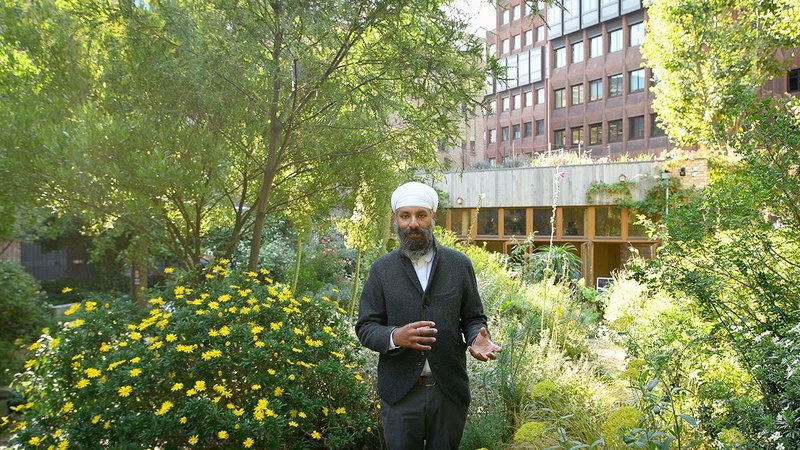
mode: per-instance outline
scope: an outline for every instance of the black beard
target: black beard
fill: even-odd
[[[402,254],[412,260],[417,260],[433,249],[435,240],[432,231],[434,225],[432,221],[430,229],[421,228],[403,230],[396,224],[395,229],[400,244],[399,248]],[[418,233],[422,237],[409,237],[408,235],[414,233]]]

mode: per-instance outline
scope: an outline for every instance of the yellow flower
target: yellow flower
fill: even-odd
[[[206,389],[206,385],[205,381],[201,380],[199,380],[195,382],[194,389],[198,391],[202,391]]]
[[[83,378],[76,383],[77,388],[81,389],[84,388],[90,384],[89,380]]]
[[[274,390],[274,396],[279,397],[283,395],[284,391],[281,387],[276,387]]]
[[[101,416],[99,415],[95,415],[91,420],[92,424],[96,424],[101,420]]]
[[[186,424],[188,420],[187,417],[183,416],[179,419],[179,422],[182,424]]]
[[[78,319],[74,321],[68,323],[68,327],[71,329],[79,327],[85,323],[86,322],[82,319]]]
[[[229,435],[227,431],[223,430],[222,430],[217,433],[218,438],[223,439],[228,439]]]
[[[167,413],[173,406],[173,403],[169,401],[164,401],[161,406],[161,407],[157,413],[156,411],[156,415],[163,415]]]
[[[311,435],[312,438],[317,440],[321,439],[322,435],[317,431],[316,430],[312,432]]]
[[[67,401],[62,408],[62,412],[65,413],[67,413],[73,410],[74,408],[73,402]]]
[[[61,292],[64,293],[68,293],[73,291],[73,288],[69,287],[64,287]]]
[[[255,346],[260,348],[265,346],[265,344],[264,342],[259,340],[255,342]]]
[[[259,384],[254,384],[251,386],[251,390],[257,390],[261,389],[261,385]]]
[[[341,415],[345,414],[346,410],[344,407],[340,407],[335,410],[335,413]]]
[[[68,316],[73,314],[79,310],[80,308],[80,304],[78,303],[76,303],[74,304],[64,312],[64,315]]]
[[[195,345],[186,345],[180,344],[176,346],[176,351],[180,352],[189,353],[190,353],[195,349]]]
[[[132,391],[132,387],[130,385],[126,385],[119,388],[118,393],[120,397],[128,397]]]
[[[273,369],[268,369],[268,374],[273,375],[277,374],[275,373],[277,372]]]
[[[219,334],[222,336],[228,336],[230,333],[230,328],[227,326],[223,326],[223,327],[219,329]]]
[[[165,267],[163,271],[164,273],[169,274],[174,273],[174,268],[170,267]]]
[[[246,448],[249,448],[253,446],[254,442],[255,441],[251,438],[249,437],[243,442],[243,446]]]
[[[39,348],[41,346],[39,342],[36,342],[32,344],[28,347],[28,350],[35,350]]]
[[[85,310],[88,312],[90,312],[96,309],[97,303],[98,302],[89,301],[85,303]]]
[[[138,340],[142,338],[142,334],[138,332],[132,332],[130,335],[131,338],[135,340]]]
[[[289,426],[294,427],[298,427],[298,423],[294,421],[290,421],[288,424]]]
[[[306,413],[305,413],[301,411],[302,412],[299,412],[298,416],[302,418],[306,418],[307,417]]]
[[[131,377],[136,377],[141,374],[141,369],[137,368],[135,368],[131,370],[130,369],[129,373]]]
[[[270,325],[271,330],[276,331],[280,330],[283,325],[282,322],[276,322],[278,323],[272,322]]]
[[[111,350],[112,348],[108,343],[104,342],[103,342],[100,347],[99,350],[102,352],[107,352]]]
[[[33,436],[28,440],[28,444],[34,445],[38,446],[42,441],[42,439],[41,438],[37,436]]]
[[[36,361],[35,359],[29,359],[31,360],[27,360],[24,365],[24,368],[28,369],[35,365]]]
[[[171,387],[171,391],[177,391],[183,389],[184,386],[183,383],[176,383]]]
[[[65,440],[59,443],[58,450],[65,450],[68,448],[69,442]]]
[[[194,435],[189,438],[188,443],[193,446],[197,444],[199,441],[198,435]]]
[[[173,342],[177,340],[177,336],[175,334],[171,333],[169,333],[165,338],[166,341],[169,342]]]
[[[222,356],[222,352],[218,349],[214,349],[214,350],[207,351],[202,353],[202,359],[205,361],[211,360],[210,359]]]

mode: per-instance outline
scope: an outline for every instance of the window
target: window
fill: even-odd
[[[469,224],[471,216],[469,209],[450,209],[451,225],[451,230],[458,235],[467,235],[469,232]]]
[[[527,234],[525,229],[526,223],[526,209],[512,209],[506,208],[504,211],[504,235],[512,235],[523,236]]]
[[[657,114],[650,114],[651,129],[650,133],[651,137],[656,137],[665,136],[666,133],[664,131],[660,126],[657,120]]]
[[[521,35],[519,34],[513,36],[513,49],[516,50],[520,49],[521,47]]]
[[[445,141],[441,139],[437,139],[436,142],[436,146],[439,152],[444,152],[448,149],[446,149]]]
[[[572,44],[572,63],[578,63],[583,61],[584,57],[583,43],[584,42],[580,41]]]
[[[476,151],[476,141],[474,140],[470,140],[469,146],[470,148],[470,153],[473,155],[475,155]]]
[[[496,56],[496,44],[491,44],[489,47],[489,56]]]
[[[589,100],[594,101],[601,100],[603,97],[603,84],[602,79],[596,79],[598,80],[593,80],[589,82],[590,91],[590,95]]]
[[[602,123],[589,124],[589,145],[597,145],[602,143]]]
[[[645,69],[642,68],[629,72],[629,93],[639,92],[643,91],[645,87]]]
[[[511,109],[520,109],[522,106],[521,100],[521,96],[520,94],[517,94],[513,95],[513,101],[511,107]]]
[[[584,228],[585,218],[585,209],[578,207],[564,207],[561,212],[563,231],[563,235],[568,236],[584,236],[585,234]]]
[[[544,88],[538,88],[536,91],[536,103],[539,104],[544,104],[545,102],[545,92]]]
[[[793,92],[800,91],[800,69],[793,69],[788,72],[787,79],[787,92]]]
[[[498,221],[499,213],[498,209],[482,208],[478,211],[477,218],[477,235],[498,235]]]
[[[510,139],[509,131],[509,127],[505,126],[507,127],[502,127],[501,131],[502,133],[502,141],[505,142],[509,141]]]
[[[528,30],[524,32],[524,45],[528,46],[532,44],[533,44],[533,32],[532,30]]]
[[[536,37],[537,41],[543,41],[545,38],[545,27],[543,26],[540,26],[536,27]]]
[[[506,97],[508,96],[502,98],[502,111],[508,111],[510,108],[510,97]]]
[[[579,105],[583,103],[583,84],[580,84],[571,86],[571,95],[572,105]]]
[[[629,30],[630,34],[629,39],[629,46],[632,47],[638,46],[642,44],[644,40],[644,23],[642,22],[631,25]]]
[[[545,131],[545,124],[544,119],[538,119],[540,120],[536,120],[536,135],[544,135]]]
[[[595,235],[601,237],[617,237],[621,236],[621,209],[616,206],[604,206],[600,207],[595,207]]]
[[[583,127],[575,127],[570,129],[570,143],[574,146],[583,145]]]
[[[644,116],[638,116],[634,117],[629,117],[629,139],[640,139],[644,138],[644,133],[645,125]]]
[[[504,10],[502,15],[501,24],[502,25],[509,23],[510,21],[511,10]]]
[[[520,12],[520,5],[514,5],[511,19],[513,22],[513,20],[517,20],[521,17]]]
[[[611,121],[608,122],[608,142],[618,142],[622,141],[622,131],[623,125],[621,119],[617,120]]]
[[[616,74],[609,77],[608,78],[609,90],[608,95],[609,98],[623,95],[622,94],[623,86],[623,78],[622,74]]]
[[[623,42],[622,29],[618,29],[609,32],[609,53],[610,53],[622,50],[623,46]]]
[[[589,57],[592,58],[602,56],[603,52],[603,47],[602,35],[596,36],[590,39],[590,49]]]
[[[550,236],[552,233],[550,218],[551,218],[552,210],[549,208],[534,208],[533,211],[533,219],[534,231],[537,237],[546,236]]]
[[[502,42],[502,53],[505,54],[510,52],[510,44],[509,39],[503,39]]]
[[[564,108],[566,105],[565,93],[565,89],[563,88],[561,89],[554,90],[554,109]]]
[[[525,94],[525,106],[528,107],[533,106],[533,91],[526,91]]]
[[[489,130],[488,131],[488,142],[491,143],[495,143],[496,141],[496,129],[491,129]]]
[[[561,129],[559,130],[555,130],[553,136],[553,146],[556,148],[563,148],[566,144],[566,140],[565,129]]]
[[[523,125],[523,136],[527,138],[532,136],[532,122],[525,122]]]
[[[517,140],[521,138],[521,128],[520,124],[514,124],[513,126],[512,124],[513,139]]]
[[[628,236],[635,238],[647,238],[647,229],[643,224],[639,222],[638,214],[635,213],[628,208]]]
[[[557,68],[564,67],[566,64],[566,47],[561,47],[554,50],[554,67]]]

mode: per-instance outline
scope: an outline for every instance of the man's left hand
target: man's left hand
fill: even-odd
[[[468,347],[470,354],[475,358],[481,361],[495,360],[497,357],[497,353],[501,352],[501,348],[490,340],[486,328],[482,327],[479,332],[472,345]]]

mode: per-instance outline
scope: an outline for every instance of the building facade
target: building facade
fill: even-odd
[[[624,181],[629,188],[631,200],[642,200],[652,191],[668,196],[666,189],[669,180],[684,188],[706,186],[709,181],[708,165],[705,159],[619,162],[545,167],[525,167],[448,173],[432,184],[447,195],[449,205],[439,224],[455,233],[461,241],[483,246],[489,250],[507,254],[531,235],[535,246],[572,244],[582,261],[582,276],[592,285],[599,278],[608,277],[621,268],[634,252],[645,258],[654,256],[658,241],[651,237],[635,213],[619,205],[619,196],[593,192],[593,187],[600,183],[608,185]]]
[[[656,117],[650,107],[652,96],[649,87],[652,76],[651,70],[643,67],[640,48],[644,38],[645,11],[640,0],[564,0],[564,8],[543,6],[543,18],[533,14],[524,0],[512,0],[497,9],[496,30],[487,37],[488,52],[497,58],[507,71],[506,79],[491,80],[486,93],[493,107],[486,119],[487,158],[499,163],[522,156],[530,157],[544,152],[563,149],[589,155],[594,158],[611,158],[623,154],[633,156],[645,153],[656,154],[669,148],[669,142],[663,131],[657,126]]]

